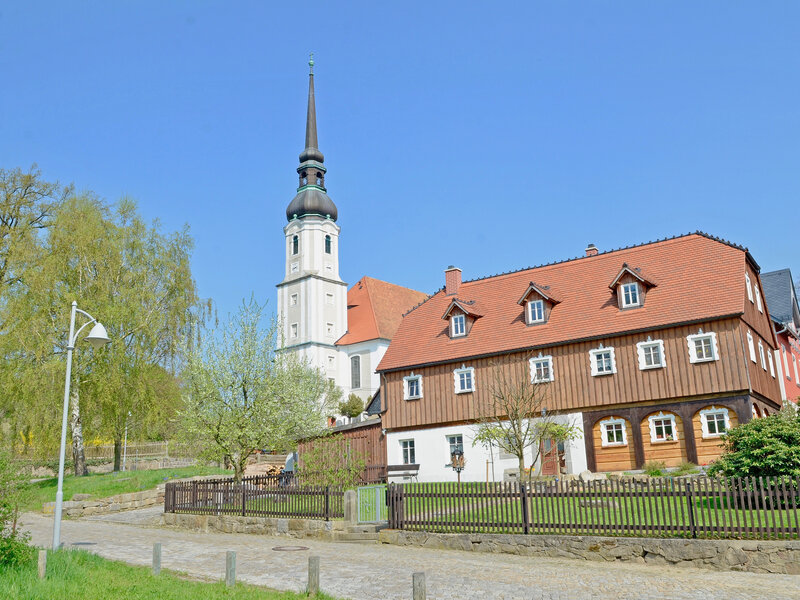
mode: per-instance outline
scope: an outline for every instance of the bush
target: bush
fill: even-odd
[[[674,470],[668,473],[669,476],[679,477],[681,476],[699,473],[699,469],[698,465],[688,461],[684,461]]]
[[[723,436],[723,455],[709,467],[709,474],[739,477],[760,476],[768,477],[781,476],[800,477],[800,415],[791,410],[784,410],[779,413],[768,417],[756,419],[732,429]]]
[[[366,463],[366,454],[352,448],[351,442],[341,434],[321,436],[309,443],[308,449],[304,451],[300,457],[301,465],[299,472],[300,479],[303,484],[326,486],[341,486],[347,489],[356,487],[360,482]]]
[[[364,403],[362,399],[352,392],[348,397],[346,401],[341,402],[339,405],[339,410],[341,414],[351,418],[358,417],[364,410]]]
[[[643,464],[643,470],[648,476],[653,477],[663,476],[666,468],[666,464],[662,461],[649,461]]]
[[[5,452],[0,452],[0,565],[17,565],[27,561],[31,558],[33,550],[27,546],[28,535],[18,529],[18,520],[20,508],[28,478],[19,472],[18,467],[12,460],[9,454]]]

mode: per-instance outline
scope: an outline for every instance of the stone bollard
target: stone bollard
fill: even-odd
[[[344,493],[343,505],[344,511],[344,521],[349,524],[357,524],[358,520],[358,498],[356,490],[346,490]]]
[[[161,543],[154,543],[153,547],[152,562],[152,571],[153,575],[157,576],[160,574],[161,566]]]
[[[46,573],[47,551],[42,549],[38,553],[38,575],[39,579],[45,579]]]
[[[226,584],[228,587],[232,587],[235,585],[236,561],[236,551],[227,551],[226,558]]]
[[[319,574],[320,564],[320,556],[309,556],[308,565],[308,595],[317,595],[319,592],[320,572]]]
[[[412,574],[412,596],[413,600],[426,600],[426,595],[425,572],[418,572]]]

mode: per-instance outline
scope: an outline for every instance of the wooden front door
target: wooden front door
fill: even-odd
[[[564,442],[555,443],[550,439],[546,439],[541,442],[540,452],[541,460],[541,475],[546,476],[557,476],[566,471],[565,452]]]

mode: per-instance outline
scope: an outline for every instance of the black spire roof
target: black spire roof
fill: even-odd
[[[287,220],[291,220],[309,215],[322,216],[336,221],[338,214],[337,208],[326,192],[324,181],[326,170],[323,165],[324,156],[318,148],[316,118],[313,65],[313,54],[309,64],[310,69],[305,144],[305,148],[299,157],[300,165],[297,169],[300,180],[297,194],[286,209]]]

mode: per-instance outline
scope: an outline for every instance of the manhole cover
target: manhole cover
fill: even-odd
[[[300,546],[279,546],[271,548],[274,551],[299,551],[308,550],[308,547]]]
[[[88,546],[89,545],[96,545],[96,543],[94,542],[74,542],[70,545]]]

